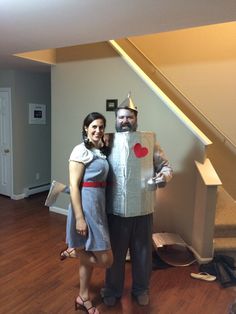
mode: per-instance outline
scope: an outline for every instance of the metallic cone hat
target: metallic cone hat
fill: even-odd
[[[132,100],[130,94],[132,93],[128,93],[128,95],[126,99],[118,106],[118,109],[122,109],[122,108],[126,109],[130,109],[135,111],[138,112],[137,108],[134,104]]]

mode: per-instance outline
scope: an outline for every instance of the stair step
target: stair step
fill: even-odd
[[[236,224],[218,224],[220,225],[215,225],[214,233],[214,237],[217,238],[225,237],[226,238],[231,238],[236,237]]]
[[[223,187],[219,187],[218,190],[216,208],[215,224],[216,226],[221,225],[225,225],[226,227],[231,225],[235,225],[236,228],[236,203],[230,195],[225,191]]]
[[[231,237],[233,238],[216,238],[213,240],[214,246],[214,254],[221,254],[229,256],[233,258],[234,258],[235,264],[235,268],[236,266],[236,237]]]
[[[219,187],[218,190],[216,207],[215,224],[214,237],[217,238],[232,238],[236,237],[236,203],[230,195],[225,191],[223,187]]]
[[[215,252],[222,251],[235,251],[236,253],[236,237],[226,237],[228,238],[222,237],[218,237],[220,238],[214,238],[213,243]]]

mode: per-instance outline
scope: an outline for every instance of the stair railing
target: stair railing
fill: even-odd
[[[162,79],[163,82],[163,80],[177,92],[181,98],[183,98],[200,117],[203,118],[220,137],[225,145],[228,145],[232,150],[236,152],[236,143],[235,143],[214,123],[207,117],[205,116],[203,112],[196,107],[187,96],[174,85],[174,83],[169,80],[161,70],[157,68],[153,62],[132,42],[133,41],[128,38],[125,39],[127,40],[129,44],[133,46],[138,53],[142,55],[143,58],[145,58],[151,66],[152,70],[152,73],[156,75]]]

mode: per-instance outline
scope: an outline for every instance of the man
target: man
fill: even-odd
[[[158,144],[155,143],[155,135],[151,132],[137,132],[137,120],[138,110],[129,96],[120,104],[116,112],[116,133],[108,136],[111,147],[111,153],[109,157],[110,169],[110,174],[108,179],[107,194],[107,203],[108,219],[112,249],[114,258],[113,265],[106,271],[105,284],[101,291],[101,295],[104,303],[108,306],[114,306],[118,300],[122,297],[125,275],[125,265],[127,254],[129,251],[132,268],[132,295],[136,300],[138,304],[143,306],[149,304],[149,284],[152,267],[152,233],[153,215],[155,203],[155,191],[157,186],[160,188],[165,186],[172,176],[172,170],[170,166]],[[66,186],[54,181],[45,204],[49,207],[55,200],[60,192],[67,192]],[[62,252],[67,256],[74,257],[69,254],[74,248],[68,248],[69,251]]]
[[[121,298],[124,284],[125,264],[127,252],[129,250],[132,267],[132,295],[140,305],[147,305],[149,302],[149,284],[152,267],[152,231],[153,215],[155,200],[155,187],[165,187],[166,182],[170,180],[172,176],[172,170],[161,149],[155,143],[155,137],[153,133],[141,132],[137,132],[137,118],[138,112],[129,95],[127,99],[119,106],[116,112],[116,132],[114,135],[111,153],[109,157],[111,177],[110,176],[111,185],[108,181],[108,194],[107,201],[108,220],[112,249],[114,257],[113,265],[106,271],[105,286],[101,291],[101,295],[105,304],[109,306],[115,305],[116,301]]]

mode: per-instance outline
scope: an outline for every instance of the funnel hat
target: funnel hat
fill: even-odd
[[[129,91],[127,98],[119,105],[117,109],[119,110],[120,109],[128,109],[132,110],[136,112],[138,112],[137,108],[134,104],[131,98],[131,94]]]

